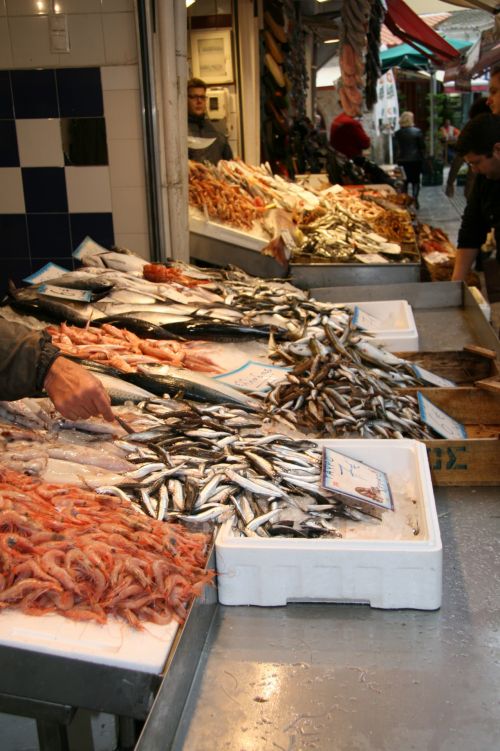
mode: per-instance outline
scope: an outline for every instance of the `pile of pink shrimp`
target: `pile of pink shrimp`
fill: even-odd
[[[28,614],[37,615],[54,612],[75,620],[105,622],[110,614],[139,629],[146,620],[164,625],[172,620],[183,621],[190,601],[213,576],[205,570],[208,544],[208,535],[189,532],[180,525],[155,520],[138,513],[121,498],[68,486],[48,484],[9,470],[0,470],[0,609],[17,608]]]
[[[120,329],[110,324],[103,324],[100,328],[89,326],[82,328],[63,324],[47,326],[47,331],[52,336],[52,341],[63,353],[85,359],[95,360],[112,366],[124,372],[134,372],[140,364],[160,363],[197,371],[217,373],[222,371],[202,350],[206,343],[198,341],[182,342],[175,340],[142,339],[126,329]]]

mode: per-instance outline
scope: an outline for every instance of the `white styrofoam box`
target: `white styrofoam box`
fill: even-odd
[[[178,623],[174,621],[167,625],[145,623],[143,630],[134,629],[123,622],[110,617],[107,623],[102,625],[92,622],[73,621],[57,614],[49,614],[41,616],[32,616],[13,609],[0,611],[0,644],[8,646],[96,663],[132,669],[153,674],[161,673],[165,664],[178,628]]]
[[[375,341],[383,346],[389,351],[394,352],[409,351],[418,351],[418,333],[412,309],[407,300],[391,300],[387,301],[369,301],[342,303],[338,306],[352,308],[356,307],[377,320],[377,324],[371,328],[366,327],[366,331],[373,335]]]
[[[268,244],[269,240],[262,237],[258,237],[245,230],[240,230],[233,227],[202,218],[195,215],[195,210],[190,209],[189,224],[189,228],[191,232],[208,237],[251,250],[259,252]]]
[[[395,510],[385,512],[380,523],[346,521],[342,528],[343,538],[262,538],[238,536],[230,520],[221,527],[215,542],[219,601],[225,605],[245,605],[278,606],[294,601],[305,602],[367,603],[376,608],[409,608],[431,610],[440,608],[442,585],[442,546],[426,450],[424,443],[407,439],[326,439],[317,442],[386,472],[393,496]]]

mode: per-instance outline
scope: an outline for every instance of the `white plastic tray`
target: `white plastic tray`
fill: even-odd
[[[135,630],[121,621],[110,619],[105,625],[89,622],[76,622],[58,615],[31,616],[15,610],[2,610],[0,614],[0,644],[60,656],[101,664],[133,669],[148,673],[159,674],[163,669],[179,626],[175,621],[163,626],[152,623],[144,623],[144,630]]]
[[[339,308],[346,306],[352,309],[356,307],[378,321],[373,327],[366,327],[366,331],[373,335],[375,341],[383,346],[389,351],[394,352],[409,351],[418,351],[419,347],[418,333],[412,309],[406,300],[392,300],[388,301],[380,301],[352,302],[339,304]]]
[[[317,441],[386,472],[393,493],[395,512],[386,511],[381,524],[360,522],[346,523],[343,539],[251,538],[236,536],[229,520],[221,528],[215,541],[219,600],[224,605],[280,606],[292,601],[318,601],[352,603],[367,603],[376,608],[409,608],[431,610],[440,608],[442,587],[442,546],[425,444],[412,440],[345,439]],[[412,530],[418,524],[419,534],[415,536]]]

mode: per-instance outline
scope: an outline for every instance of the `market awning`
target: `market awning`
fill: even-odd
[[[417,51],[414,47],[407,44],[401,44],[384,51],[380,53],[382,73],[393,67],[399,67],[408,70],[420,70],[429,71],[431,54],[423,47],[421,51]],[[460,40],[452,39],[448,38],[447,44],[453,45],[457,55],[463,50],[470,47],[471,43]],[[444,68],[444,62],[439,66]],[[437,66],[433,65],[434,69]]]
[[[424,54],[435,62],[453,60],[459,56],[459,52],[431,28],[402,0],[387,0],[387,11],[384,21],[385,25],[397,36],[405,42]]]

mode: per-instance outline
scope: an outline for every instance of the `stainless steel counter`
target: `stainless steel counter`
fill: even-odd
[[[363,605],[293,604],[281,608],[219,607],[192,692],[189,697],[172,748],[176,751],[320,750],[329,751],[491,751],[500,747],[500,672],[499,668],[500,616],[500,488],[440,488],[435,491],[444,549],[444,590],[441,610],[432,612],[375,610]],[[136,749],[152,751],[171,747],[162,743],[162,707],[156,706]]]

